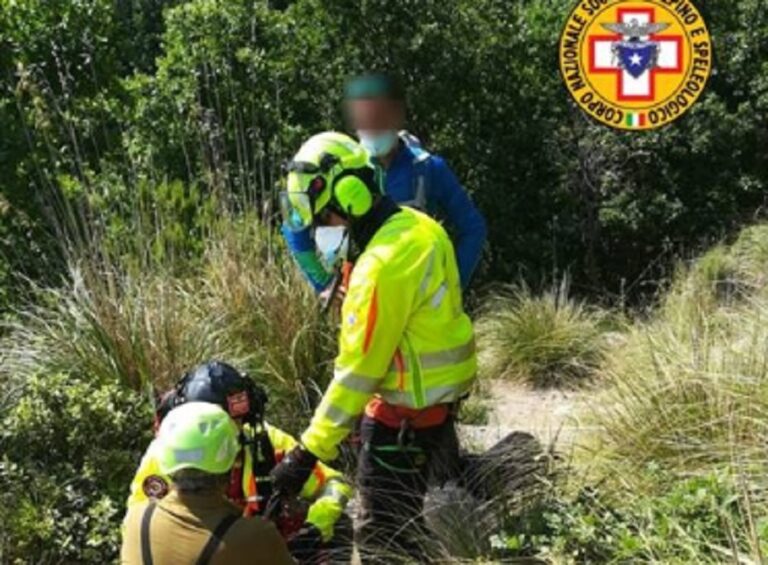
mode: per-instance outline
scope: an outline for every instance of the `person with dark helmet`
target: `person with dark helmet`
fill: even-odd
[[[230,473],[227,497],[242,509],[245,516],[263,516],[273,495],[270,472],[298,442],[290,435],[264,421],[264,413],[267,396],[263,388],[250,378],[227,363],[213,361],[201,365],[184,375],[174,388],[164,394],[157,407],[155,427],[161,425],[163,419],[177,407],[188,402],[202,402],[215,404],[221,407],[233,418],[240,428],[241,449]],[[352,493],[352,488],[339,472],[319,462],[301,490],[299,500],[284,500],[277,518],[278,527],[288,542],[292,555],[300,561],[314,560],[316,555],[334,555],[333,562],[349,560],[351,552],[351,520],[343,513]],[[162,499],[169,490],[169,479],[159,468],[156,440],[147,449],[132,483],[128,507],[148,499]]]

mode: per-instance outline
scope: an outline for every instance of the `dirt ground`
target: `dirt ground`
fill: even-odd
[[[578,442],[579,436],[589,429],[582,419],[589,402],[594,395],[594,391],[543,390],[530,388],[520,384],[503,381],[490,381],[487,386],[488,397],[485,401],[489,410],[488,424],[484,426],[461,426],[462,441],[479,450],[486,449],[512,431],[524,431],[533,434],[545,445],[556,442],[559,450],[566,450]]]

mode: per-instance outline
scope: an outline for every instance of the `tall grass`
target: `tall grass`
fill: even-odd
[[[765,273],[768,266],[768,225],[746,228],[732,245],[721,244],[679,269],[656,310],[627,326],[621,339],[604,352],[598,372],[602,390],[596,392],[589,409],[595,432],[582,439],[586,477],[580,483],[595,486],[599,502],[578,501],[562,519],[573,536],[558,536],[566,555],[590,547],[598,552],[580,560],[617,562],[639,560],[644,562],[757,563],[764,560],[768,537],[764,524],[768,519],[768,457],[768,298]]]
[[[158,273],[150,273],[133,278],[115,271],[91,272],[91,264],[71,267],[70,278],[59,287],[47,288],[34,287],[33,301],[18,309],[2,343],[7,356],[2,370],[15,376],[80,371],[104,383],[119,382],[137,390],[149,383],[165,388],[192,365],[210,357],[223,357],[242,364],[252,360],[254,351],[248,352],[224,330],[221,313],[206,307],[204,297],[199,296],[193,283]]]
[[[757,225],[744,228],[732,245],[719,244],[688,264],[681,264],[677,270],[670,287],[662,298],[659,311],[655,314],[684,332],[718,323],[717,312],[733,306],[738,306],[740,302],[752,296],[764,294],[768,280],[768,225]]]
[[[652,462],[684,474],[707,472],[724,467],[764,472],[766,460],[765,444],[768,439],[768,299],[764,291],[765,269],[768,265],[768,226],[755,226],[744,230],[732,246],[717,246],[686,268],[681,269],[660,308],[649,320],[637,322],[629,332],[622,346],[610,351],[601,374],[610,385],[597,404],[595,415],[603,430],[602,439],[607,457],[637,466]]]
[[[605,313],[568,296],[568,282],[564,281],[555,288],[537,296],[525,285],[509,287],[493,295],[485,304],[476,325],[482,374],[487,377],[517,380],[539,387],[581,384],[594,375],[602,359],[606,344]]]
[[[681,268],[657,311],[629,329],[622,344],[608,352],[600,374],[607,386],[592,405],[592,417],[598,425],[589,454],[593,470],[609,478],[603,485],[613,499],[638,507],[649,504],[643,500],[657,500],[655,509],[648,509],[648,518],[635,517],[637,531],[645,531],[639,545],[649,560],[663,559],[666,551],[700,562],[762,563],[768,537],[764,525],[768,519],[768,456],[768,297],[765,292],[766,245],[768,232],[765,225],[746,229],[732,246],[718,245],[691,264]],[[663,541],[674,536],[674,545]]]
[[[718,326],[704,330],[696,329],[686,336],[674,325],[661,321],[634,329],[624,347],[617,350],[607,365],[604,376],[610,384],[595,413],[604,431],[602,439],[611,457],[641,465],[652,461],[684,473],[709,471],[715,466],[732,464],[762,466],[766,460],[765,446],[768,436],[768,301],[753,299],[737,310],[720,316]]]
[[[333,328],[320,312],[315,296],[299,276],[290,258],[265,222],[254,212],[237,216],[226,213],[207,226],[198,258],[172,248],[159,259],[135,254],[135,242],[127,248],[96,238],[85,242],[75,239],[65,242],[70,265],[67,275],[57,287],[31,286],[30,300],[20,306],[6,325],[1,344],[5,357],[0,372],[5,381],[23,382],[30,375],[79,372],[104,382],[120,382],[135,390],[166,388],[193,365],[211,358],[226,359],[260,379],[272,393],[275,420],[296,426],[296,416],[305,416],[323,383],[333,352]]]
[[[322,313],[316,296],[304,280],[285,249],[277,242],[264,224],[251,218],[245,218],[230,223],[222,235],[211,240],[207,246],[201,275],[202,293],[207,310],[220,313],[223,331],[244,348],[260,353],[260,373],[272,383],[271,389],[288,405],[298,398],[307,409],[319,392],[325,388],[335,349],[335,331],[330,320]]]

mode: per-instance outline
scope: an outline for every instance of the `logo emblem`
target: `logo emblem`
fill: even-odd
[[[166,496],[169,490],[168,482],[162,477],[157,475],[150,475],[143,481],[142,488],[147,497],[155,499],[160,499]]]
[[[695,102],[703,91],[711,71],[712,49],[706,24],[695,6],[689,0],[679,0],[673,3],[663,0],[583,0],[572,11],[564,27],[559,46],[560,71],[570,94],[583,110],[601,123],[617,129],[654,129],[667,124],[684,114]]]

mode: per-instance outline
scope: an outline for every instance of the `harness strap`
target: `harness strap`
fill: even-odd
[[[156,510],[156,505],[154,500],[151,500],[144,512],[142,519],[140,533],[141,549],[143,565],[153,565],[150,538],[150,530],[151,520],[155,510]]]
[[[413,187],[414,195],[413,199],[409,205],[421,211],[426,213],[428,209],[429,192],[430,192],[428,171],[427,167],[431,154],[424,149],[419,144],[415,146],[410,145],[415,155],[413,162],[416,173],[413,179]]]
[[[253,509],[253,514],[263,514],[268,500],[272,497],[273,491],[270,473],[277,463],[274,448],[265,425],[262,425],[260,429],[254,431],[254,435],[251,446],[252,467],[251,472],[253,493],[246,493],[246,496],[256,498],[247,502]]]
[[[229,515],[223,519],[216,527],[199,557],[197,561],[197,565],[207,565],[210,561],[218,548],[222,542],[224,537],[228,531],[240,517],[236,515]]]

